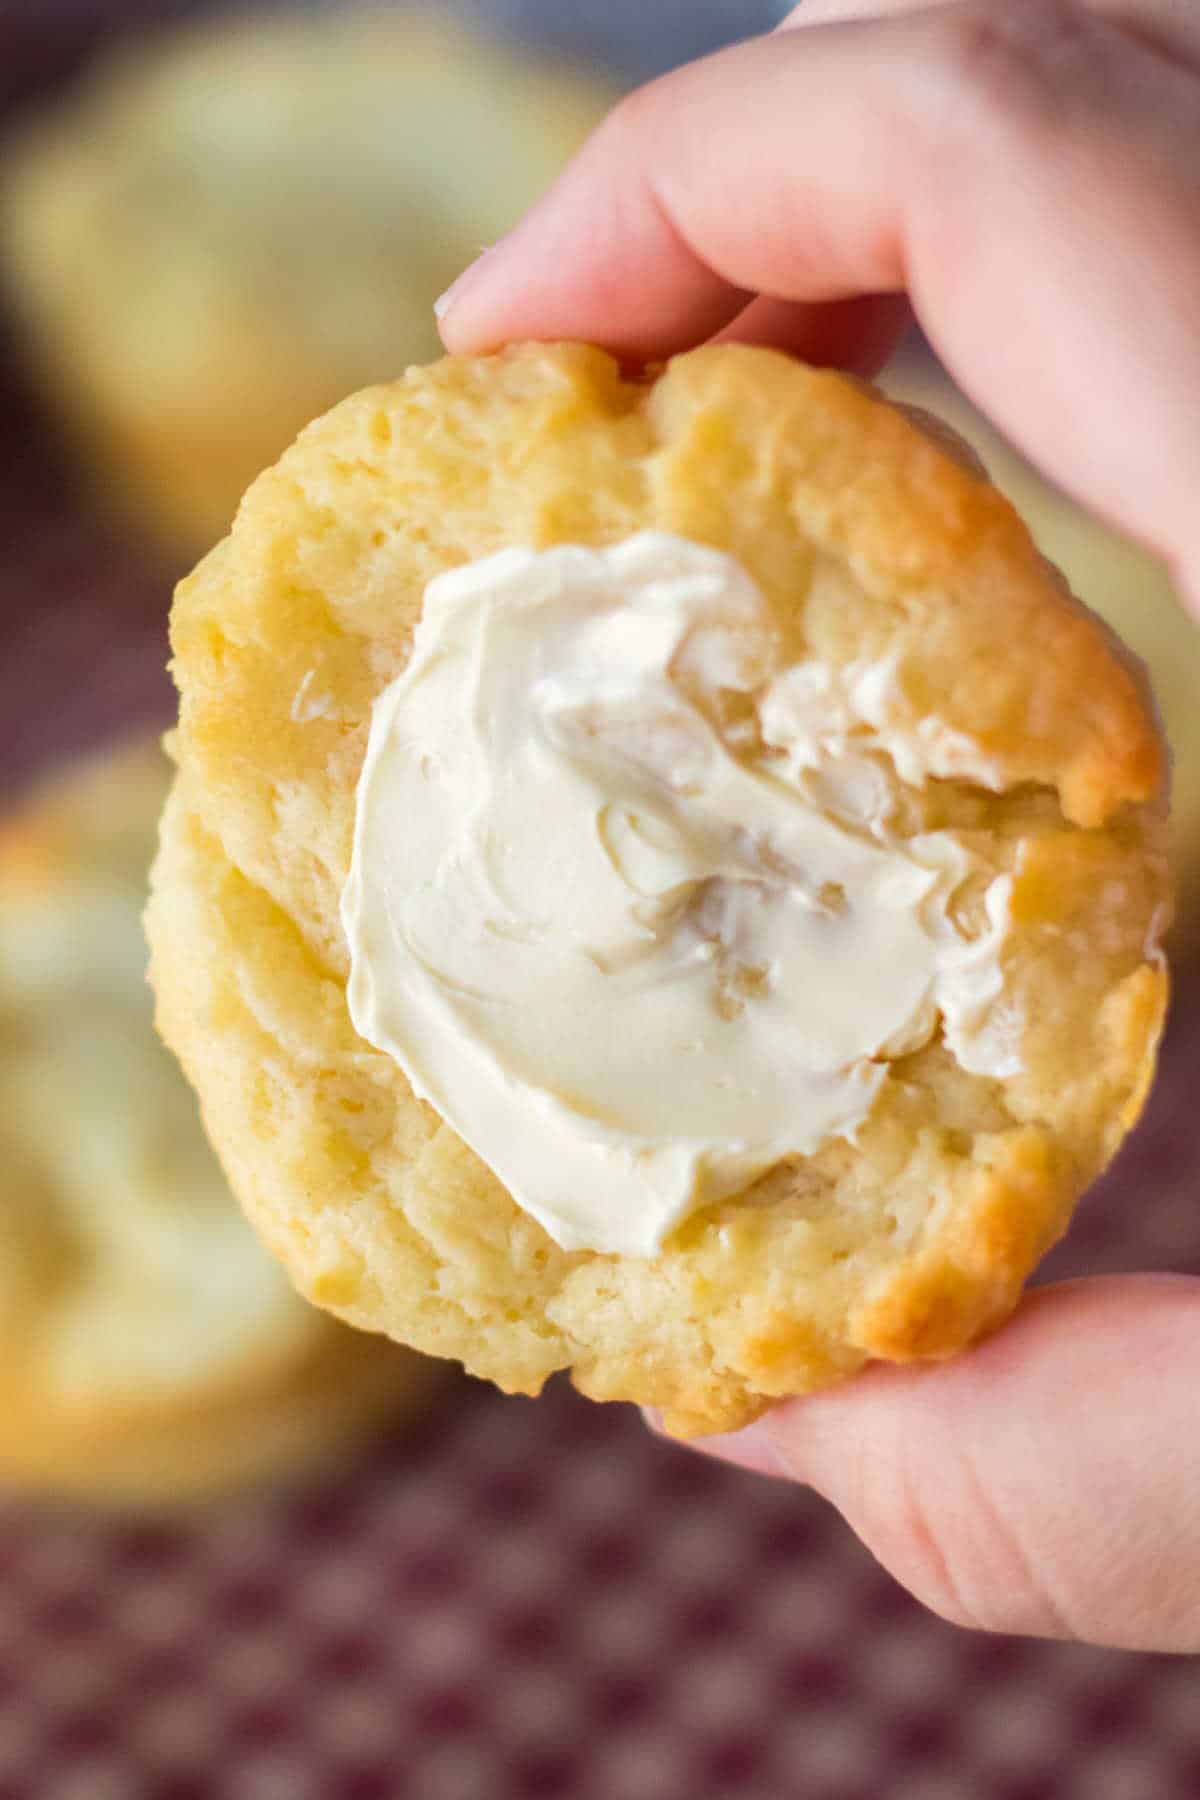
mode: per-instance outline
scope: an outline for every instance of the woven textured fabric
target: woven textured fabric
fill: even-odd
[[[814,1498],[655,1444],[625,1410],[594,1407],[558,1387],[536,1404],[477,1392],[407,1448],[385,1451],[337,1484],[283,1501],[233,1505],[185,1528],[0,1512],[0,1795],[6,1800],[200,1800],[716,1800],[1176,1800],[1200,1793],[1200,1672],[1195,1663],[967,1636],[920,1613]]]

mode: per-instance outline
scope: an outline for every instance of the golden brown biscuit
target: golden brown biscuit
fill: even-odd
[[[1192,955],[1196,946],[1193,917],[1200,881],[1200,710],[1195,703],[1200,687],[1200,634],[1177,599],[1161,561],[1093,518],[1045,481],[977,411],[930,356],[909,347],[880,378],[883,389],[895,400],[924,408],[947,421],[978,450],[992,480],[1015,505],[1044,554],[1062,571],[1072,586],[1145,663],[1152,679],[1171,754],[1171,834],[1181,902],[1171,941],[1176,956]]]
[[[65,103],[6,146],[0,188],[0,264],[48,395],[85,454],[100,495],[194,555],[227,530],[242,491],[308,420],[357,388],[437,353],[431,302],[535,198],[605,110],[612,96],[580,73],[486,44],[436,16],[337,9],[200,23],[108,56]]]
[[[232,533],[179,588],[172,621],[180,700],[176,786],[166,811],[148,919],[160,1027],[200,1092],[209,1130],[239,1198],[303,1291],[320,1304],[527,1393],[565,1366],[585,1393],[657,1406],[680,1435],[736,1427],[771,1401],[850,1373],[870,1358],[944,1357],[1007,1315],[1026,1277],[1137,1115],[1152,1072],[1167,983],[1153,945],[1167,896],[1162,754],[1137,670],[1044,563],[1008,502],[875,395],[766,351],[724,347],[679,356],[654,382],[625,382],[608,356],[579,346],[527,347],[480,359],[449,359],[351,399],[314,424],[246,496]],[[903,723],[965,733],[999,771],[1000,793],[957,779],[890,783],[906,833],[952,826],[1013,882],[1004,989],[1019,1025],[1020,1072],[1002,1080],[965,1073],[940,1037],[895,1061],[856,1143],[836,1139],[772,1169],[747,1192],[691,1215],[650,1258],[562,1251],[383,1055],[355,1034],[346,1003],[348,956],[340,912],[372,702],[406,664],[426,584],[439,573],[507,546],[612,545],[650,526],[732,553],[763,590],[781,632],[833,670],[860,656],[892,658]]]
[[[373,1426],[416,1409],[432,1386],[434,1366],[372,1336],[350,1332],[300,1301],[236,1209],[202,1134],[193,1098],[152,1032],[140,916],[154,827],[167,784],[167,763],[156,745],[141,745],[76,767],[35,792],[0,829],[0,1149],[7,1228],[0,1243],[0,1481],[49,1492],[142,1503],[200,1496],[250,1478],[273,1475],[345,1450]]]

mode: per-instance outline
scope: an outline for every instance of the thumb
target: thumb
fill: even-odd
[[[919,1369],[878,1366],[844,1386],[783,1404],[740,1433],[696,1446],[732,1462],[807,1482],[833,1503],[883,1565],[931,1610],[960,1625],[1139,1649],[1200,1650],[1200,1279],[1158,1274],[1073,1282],[1036,1291],[1004,1330],[947,1364]]]

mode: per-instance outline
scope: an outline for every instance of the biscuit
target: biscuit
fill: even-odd
[[[1171,755],[1171,838],[1179,892],[1178,912],[1170,942],[1176,957],[1190,957],[1196,947],[1191,917],[1200,894],[1200,713],[1194,699],[1200,688],[1200,634],[1176,597],[1163,564],[1147,551],[1094,519],[1049,483],[985,420],[930,357],[908,347],[889,367],[880,384],[894,400],[926,409],[946,421],[979,452],[992,480],[1017,508],[1044,554],[1062,571],[1076,592],[1111,626],[1145,664],[1152,679]]]
[[[1009,1313],[1027,1276],[1137,1116],[1151,1077],[1168,984],[1154,941],[1168,906],[1163,754],[1139,669],[1042,559],[1009,503],[877,395],[764,350],[713,346],[678,357],[653,379],[625,380],[609,356],[581,346],[523,346],[484,359],[450,358],[352,398],[312,425],[246,495],[232,532],[178,588],[171,626],[181,713],[148,919],[159,1026],[200,1093],[208,1129],[239,1199],[303,1292],[320,1305],[528,1394],[563,1367],[587,1395],[655,1406],[676,1435],[734,1429],[772,1402],[850,1374],[870,1359],[944,1358]],[[940,1037],[896,1060],[858,1137],[779,1163],[745,1192],[693,1213],[652,1257],[562,1250],[381,1053],[355,1034],[347,1004],[348,953],[340,913],[372,703],[407,663],[426,584],[440,573],[508,546],[612,545],[651,527],[734,555],[808,654],[837,669],[861,655],[893,658],[908,719],[969,735],[1001,773],[998,793],[957,778],[892,784],[909,832],[954,826],[1013,881],[1004,987],[1020,1024],[1020,1071],[1002,1080],[965,1073]]]
[[[538,195],[610,104],[612,95],[582,73],[487,43],[429,15],[319,10],[194,24],[107,56],[69,97],[6,146],[0,189],[0,268],[45,392],[81,451],[99,499],[195,556],[227,530],[243,490],[310,419],[356,389],[437,352],[431,309],[435,296]]]
[[[231,1197],[202,1132],[193,1097],[152,1031],[140,916],[155,824],[167,786],[168,765],[157,745],[141,743],[72,768],[36,790],[0,828],[0,1138],[8,1225],[0,1252],[0,1480],[15,1487],[137,1504],[199,1497],[248,1479],[277,1475],[347,1450],[370,1429],[417,1409],[435,1381],[435,1366],[377,1337],[352,1332],[299,1300],[276,1263],[261,1249]]]

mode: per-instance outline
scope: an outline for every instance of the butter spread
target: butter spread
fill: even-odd
[[[351,1016],[563,1248],[649,1256],[691,1210],[741,1189],[776,1162],[857,1132],[888,1077],[887,1059],[918,1049],[937,1029],[963,1068],[1001,1078],[1019,1070],[1020,1023],[1004,1005],[1001,953],[1008,925],[1009,877],[993,873],[949,831],[901,839],[889,826],[898,780],[954,771],[992,784],[996,773],[970,740],[936,726],[906,735],[893,723],[894,672],[887,664],[839,670],[788,658],[762,594],[736,560],[678,537],[649,531],[609,548],[507,549],[431,581],[408,668],[377,698],[358,792],[352,865],[343,897]],[[984,892],[983,925],[960,925],[954,899],[969,880]]]

